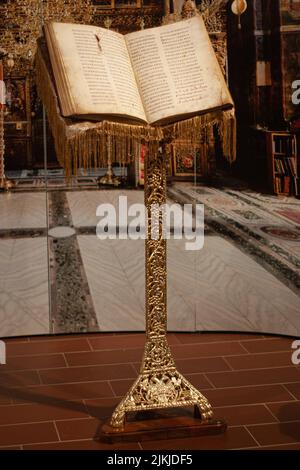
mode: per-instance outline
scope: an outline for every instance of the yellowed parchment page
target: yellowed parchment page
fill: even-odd
[[[206,111],[228,105],[233,105],[232,100],[212,46],[202,18],[199,16],[169,25],[128,34],[125,39],[138,84],[148,122],[152,123],[176,116],[193,114]]]
[[[102,28],[91,26],[63,23],[52,23],[51,27],[67,84],[73,103],[74,114],[81,115],[120,115],[146,120],[145,115],[125,41],[124,36],[115,32]],[[63,91],[58,89],[58,93]]]

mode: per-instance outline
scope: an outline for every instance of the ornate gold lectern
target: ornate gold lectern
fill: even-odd
[[[61,116],[46,48],[44,44],[40,42],[36,60],[37,82],[38,91],[46,110],[54,139],[58,158],[64,168],[67,176],[74,173],[78,167],[88,167],[93,161],[95,166],[105,165],[109,161],[129,162],[132,158],[127,150],[143,142],[147,144],[148,150],[145,165],[145,202],[148,213],[148,237],[145,242],[146,248],[146,340],[145,351],[140,373],[136,381],[114,412],[109,423],[102,427],[102,439],[111,442],[122,440],[141,440],[174,436],[208,434],[223,432],[226,427],[225,423],[213,420],[213,412],[207,399],[178,372],[167,339],[167,286],[166,241],[163,237],[162,222],[163,214],[157,214],[159,222],[158,227],[159,234],[155,239],[151,239],[151,220],[150,213],[154,204],[160,206],[166,202],[166,157],[165,146],[174,140],[185,138],[192,146],[198,146],[200,133],[217,126],[222,137],[224,154],[234,159],[235,123],[233,110],[216,111],[164,126],[135,125],[107,121],[95,122],[74,122]],[[183,418],[156,414],[155,419],[146,420],[144,413],[192,406],[195,410],[195,417]],[[126,421],[127,415],[138,412],[137,421]],[[110,142],[114,143],[115,152],[112,156]]]
[[[160,206],[166,203],[166,160],[164,156],[163,144],[158,154],[150,159],[146,157],[145,172],[145,203],[148,215],[148,237],[145,244],[146,280],[146,341],[144,355],[139,376],[127,394],[115,410],[109,424],[102,426],[102,437],[108,441],[148,439],[176,436],[206,434],[212,434],[225,431],[226,427],[224,422],[213,420],[213,412],[207,399],[191,384],[178,371],[171,353],[167,338],[167,246],[162,231],[162,214],[156,214],[159,219],[159,235],[157,240],[151,239],[151,208],[154,204]],[[165,424],[161,423],[159,428],[155,427],[156,420],[145,419],[143,424],[139,417],[137,422],[130,422],[126,428],[126,413],[150,411],[194,406],[195,412],[195,421],[184,418],[178,421],[175,417],[165,417]]]

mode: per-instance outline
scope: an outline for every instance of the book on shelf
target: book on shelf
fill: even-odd
[[[296,163],[296,159],[291,157],[280,158],[276,157],[275,158],[274,160],[275,172],[279,174],[292,177],[296,177],[297,176]]]
[[[289,176],[284,176],[283,179],[283,193],[288,194],[290,193],[290,184],[291,180]]]
[[[282,166],[283,170],[282,172],[284,176],[285,175],[289,174],[288,158],[285,158],[281,159],[281,161]]]
[[[290,169],[291,175],[293,176],[297,176],[296,159],[297,158],[290,158],[289,160],[288,158],[288,162]]]
[[[280,193],[281,191],[280,177],[275,177],[274,184],[275,182],[275,191],[276,193]]]
[[[233,102],[204,24],[203,20],[200,16],[171,24],[122,35],[114,31],[94,26],[52,22],[46,24],[44,29],[62,114],[63,116],[94,120],[109,119],[155,125],[163,125],[212,111],[233,108]]]

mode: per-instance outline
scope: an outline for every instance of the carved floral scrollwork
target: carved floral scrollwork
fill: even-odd
[[[126,413],[140,411],[178,407],[193,406],[197,407],[202,420],[206,422],[212,419],[213,415],[210,404],[205,397],[178,372],[167,340],[167,316],[166,293],[167,280],[166,261],[166,243],[159,223],[159,235],[156,240],[146,239],[146,332],[147,338],[144,355],[139,376],[127,394],[118,406],[112,416],[110,424],[114,429],[119,430],[124,428]],[[156,158],[148,159],[146,156],[145,167],[145,199],[148,215],[148,234],[151,234],[151,204],[160,205],[166,203],[166,161],[162,154],[158,152]]]

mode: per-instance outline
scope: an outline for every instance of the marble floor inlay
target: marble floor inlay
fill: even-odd
[[[64,226],[58,226],[60,227],[55,227],[49,230],[48,232],[49,236],[53,237],[54,238],[67,238],[76,234],[76,233],[75,229],[70,227]]]
[[[287,241],[277,236],[279,232],[299,234],[299,225],[283,219],[276,214],[277,204],[284,204],[281,198],[266,196],[264,203],[261,194],[254,198],[245,197],[245,191],[229,191],[212,187],[204,194],[199,192],[195,187],[187,183],[176,183],[169,191],[169,196],[182,203],[189,203],[195,201],[205,205],[205,221],[208,227],[214,230],[222,236],[233,241],[242,250],[255,257],[256,261],[269,270],[299,295],[300,281],[300,259],[295,248],[291,246],[291,235]],[[293,198],[286,198],[287,208],[291,205],[298,208],[300,214],[300,202]],[[239,204],[240,210],[233,209],[229,199],[233,199],[234,208]],[[249,210],[258,217],[247,217],[241,215],[249,214]],[[267,226],[272,228],[272,233],[261,229]],[[294,245],[299,242],[294,240]]]
[[[145,301],[144,242],[128,240],[99,240],[96,236],[97,215],[96,210],[100,203],[111,203],[118,209],[118,196],[128,196],[128,204],[143,203],[144,195],[142,190],[74,189],[67,191],[53,188],[47,193],[32,191],[0,194],[0,337],[51,333],[66,333],[91,331],[143,331],[145,326]],[[198,202],[205,204],[205,247],[198,252],[184,250],[185,240],[169,240],[168,245],[168,329],[174,331],[234,331],[259,332],[300,336],[300,201],[294,198],[278,198],[257,193],[232,181],[214,181],[211,185],[184,183],[175,183],[169,189],[169,202],[188,203]]]
[[[257,263],[228,242],[217,236],[207,236],[203,250],[197,253],[185,251],[183,240],[170,240],[168,247],[168,310],[169,314],[168,329],[174,331],[221,331],[225,328],[231,331],[259,331],[277,333],[284,330],[287,334],[294,335],[300,331],[300,298]],[[79,236],[79,244],[97,314],[98,322],[101,331],[139,331],[144,329],[144,247],[142,241],[118,240],[100,241],[90,236]]]
[[[144,204],[144,195],[142,190],[102,190],[100,191],[82,191],[80,192],[76,191],[67,193],[67,197],[74,224],[75,227],[82,227],[91,226],[95,227],[99,221],[99,217],[96,216],[97,207],[101,204],[112,204],[117,210],[117,220],[119,216],[118,206],[119,196],[127,196],[128,205],[136,203]]]
[[[49,221],[50,233],[54,230],[53,236],[49,237],[48,241],[50,261],[50,279],[51,285],[50,290],[51,322],[52,331],[55,333],[98,331],[98,326],[93,304],[88,284],[86,279],[85,266],[83,265],[75,230],[73,228],[73,224],[71,212],[69,208],[65,192],[56,191],[49,193]],[[69,235],[67,237],[61,235],[62,231],[66,233],[66,229]],[[58,236],[54,235],[58,230]]]
[[[31,334],[49,334],[49,309],[48,286],[47,249],[47,238],[42,237],[34,239],[20,239],[0,240],[0,336],[2,337],[18,335],[19,336]]]
[[[32,192],[28,193],[12,193],[0,193],[0,230],[17,229],[40,228],[46,227],[47,208],[46,203],[46,193],[36,193]]]

